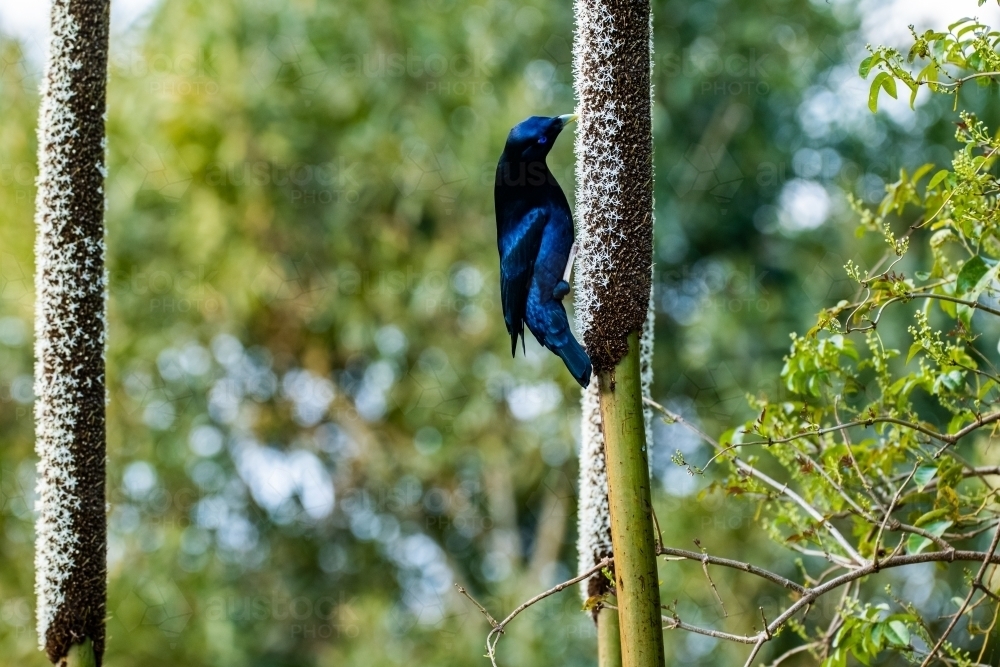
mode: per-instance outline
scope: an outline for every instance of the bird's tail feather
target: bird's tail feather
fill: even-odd
[[[526,344],[524,340],[523,324],[522,323],[519,333],[516,329],[511,335],[512,353],[512,357],[516,357],[516,348],[519,337],[522,344],[522,352],[526,354]]]
[[[559,357],[563,360],[567,368],[582,387],[588,387],[592,373],[592,366],[591,361],[585,350],[577,341],[574,337],[569,336],[567,342],[554,350]]]

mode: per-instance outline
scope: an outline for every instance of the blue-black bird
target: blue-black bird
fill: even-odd
[[[567,267],[574,240],[572,214],[564,193],[547,166],[546,157],[557,137],[566,125],[576,119],[575,114],[555,117],[531,117],[516,125],[510,132],[498,164],[495,185],[495,205],[501,281],[501,298],[506,326],[511,338],[513,356],[519,336],[523,347],[525,323],[541,345],[558,355],[581,386],[588,386],[593,367],[586,352],[573,336],[562,301],[569,291]]]

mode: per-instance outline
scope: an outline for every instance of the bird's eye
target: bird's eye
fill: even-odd
[[[542,144],[543,145],[547,143],[547,137],[543,135],[538,140],[538,144]]]

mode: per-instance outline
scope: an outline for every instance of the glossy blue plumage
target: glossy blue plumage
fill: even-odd
[[[572,334],[562,300],[570,289],[563,276],[574,240],[572,214],[564,193],[547,167],[545,159],[559,133],[572,117],[531,117],[514,127],[510,133],[498,164],[495,188],[495,203],[501,283],[501,298],[506,326],[511,338],[513,355],[519,336],[523,340],[525,324],[540,343],[561,357],[576,380],[584,387],[589,384],[592,368],[589,357]]]

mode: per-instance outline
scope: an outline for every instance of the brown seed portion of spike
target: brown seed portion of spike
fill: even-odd
[[[642,329],[646,316],[651,284],[653,195],[650,78],[650,9],[648,3],[623,0],[577,0],[577,45],[574,50],[580,121],[577,137],[578,208],[582,244],[577,307],[588,309],[580,318],[585,345],[596,372],[611,370],[626,355],[628,334]]]
[[[40,623],[41,641],[52,663],[64,662],[71,646],[90,638],[97,666],[101,664],[105,641],[107,558],[105,472],[105,342],[106,282],[104,270],[104,148],[109,17],[109,0],[55,0],[51,9],[52,36],[46,69],[39,129],[39,172],[36,223],[36,445],[39,455],[39,494],[40,508],[36,568]]]

